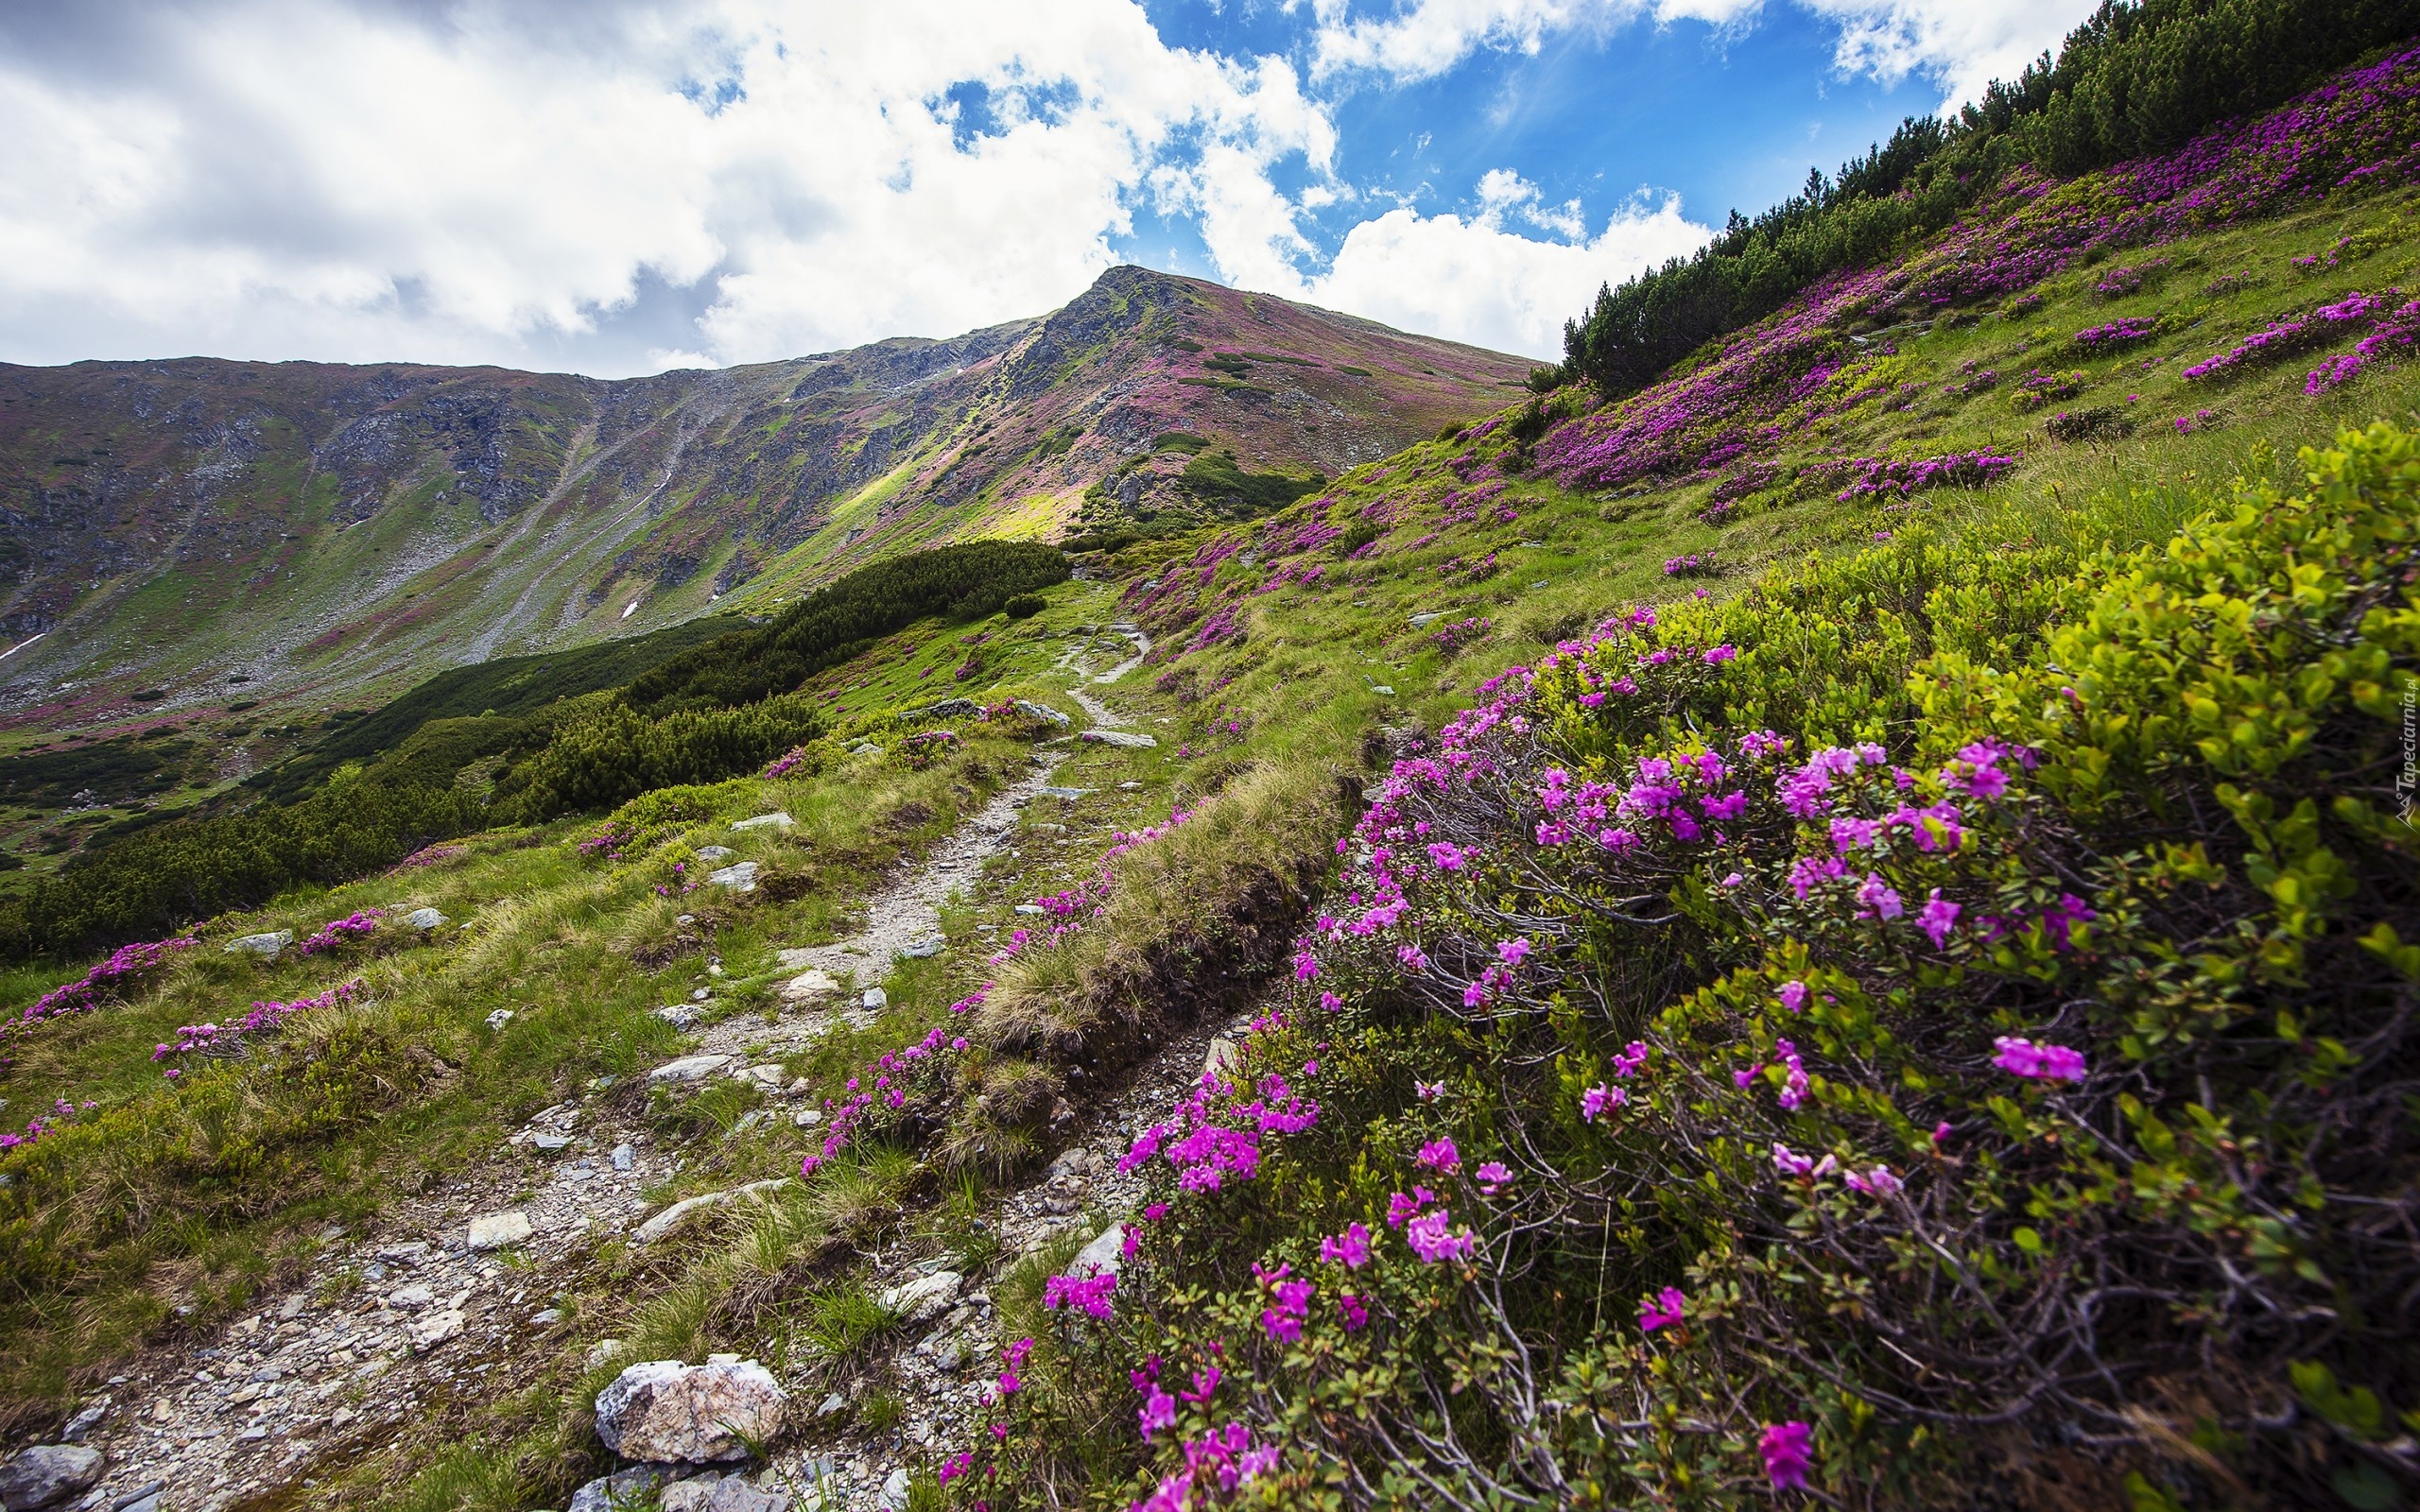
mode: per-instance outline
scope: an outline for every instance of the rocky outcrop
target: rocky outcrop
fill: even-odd
[[[98,1451],[72,1445],[39,1445],[25,1450],[0,1467],[0,1507],[9,1512],[26,1512],[52,1507],[84,1492],[100,1478],[105,1458]]]
[[[701,1366],[675,1361],[649,1361],[629,1366],[597,1396],[595,1406],[598,1436],[609,1449],[625,1458],[653,1463],[704,1464],[742,1459],[781,1432],[788,1400],[770,1373],[758,1362],[717,1356]]]

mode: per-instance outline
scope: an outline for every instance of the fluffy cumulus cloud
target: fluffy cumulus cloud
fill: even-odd
[[[1676,197],[1634,200],[1591,234],[1578,203],[1547,204],[1539,191],[1510,170],[1498,169],[1479,180],[1476,213],[1425,215],[1402,207],[1352,227],[1328,269],[1315,278],[1275,284],[1271,291],[1363,315],[1402,328],[1445,335],[1480,346],[1546,358],[1560,357],[1563,322],[1582,311],[1601,284],[1697,248],[1709,231],[1685,218]]]
[[[1837,58],[1841,71],[1893,82],[1914,72],[1941,84],[1945,107],[1974,99],[1992,79],[2013,79],[2046,49],[2054,50],[2066,32],[2083,20],[2090,8],[2069,0],[1800,0],[1808,9],[1836,23],[1841,28]]]
[[[1130,0],[892,0],[882,6],[755,4],[530,7],[222,0],[206,8],[120,12],[83,29],[0,22],[0,329],[18,360],[199,350],[247,355],[510,360],[591,333],[651,299],[668,309],[659,351],[619,354],[622,366],[657,366],[694,343],[717,362],[773,358],[899,334],[943,335],[1059,304],[1107,266],[1150,174],[1175,152],[1249,180],[1288,156],[1324,174],[1334,129],[1281,60],[1228,59],[1165,45]]]
[[[508,363],[608,372],[784,357],[897,335],[945,335],[1055,307],[1115,261],[1145,211],[1180,219],[1221,278],[1471,341],[1543,355],[1598,284],[1693,246],[1704,233],[1668,195],[1606,208],[1553,202],[1508,167],[1444,206],[1429,198],[1352,219],[1368,195],[1338,171],[1338,107],[1355,93],[1440,76],[1481,51],[1533,52],[1553,40],[1635,24],[1754,25],[1760,4],[1797,4],[1831,18],[1844,72],[1937,77],[1950,94],[2019,65],[2076,18],[2079,0],[1295,0],[1299,42],[1288,56],[1237,56],[1171,44],[1130,0],[86,0],[0,9],[0,361],[178,354]]]

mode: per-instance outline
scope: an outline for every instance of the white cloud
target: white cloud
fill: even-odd
[[[1841,26],[1835,61],[1843,74],[1868,75],[1893,84],[1911,73],[1922,73],[1941,85],[1945,109],[1976,98],[1992,79],[2012,80],[2045,49],[2055,50],[2066,32],[2083,21],[2094,8],[2089,0],[1796,0],[1799,4]]]
[[[268,357],[536,361],[654,301],[665,308],[620,362],[767,359],[902,334],[945,335],[1060,304],[1105,267],[1152,170],[1175,162],[1201,180],[1232,244],[1281,231],[1251,207],[1274,163],[1292,155],[1324,176],[1334,151],[1334,127],[1281,60],[1229,60],[1164,45],[1132,0],[898,0],[877,7],[719,0],[710,8],[571,6],[553,28],[488,0],[442,10],[244,0],[143,17],[153,45],[96,75],[0,44],[0,280],[1,356],[32,361],[189,350]],[[981,130],[942,101],[969,84],[989,96]]]
[[[1606,31],[1646,17],[1661,24],[1686,18],[1726,26],[1756,12],[1762,0],[1406,0],[1383,17],[1353,17],[1343,0],[1317,0],[1312,70],[1315,79],[1361,71],[1381,73],[1402,82],[1441,76],[1480,49],[1535,54],[1549,33],[1574,29]]]
[[[1426,216],[1405,206],[1353,227],[1324,274],[1304,279],[1289,266],[1264,265],[1236,279],[1240,284],[1366,316],[1397,327],[1549,360],[1560,358],[1562,324],[1585,307],[1602,283],[1617,283],[1642,267],[1691,251],[1708,237],[1708,228],[1686,220],[1676,197],[1634,200],[1587,238],[1576,204],[1547,206],[1537,188],[1508,169],[1485,174],[1478,186],[1479,211],[1469,218],[1451,213]],[[1506,228],[1515,218],[1546,230],[1556,239],[1540,239]]]
[[[1316,0],[1312,70],[1315,78],[1371,72],[1404,83],[1441,76],[1481,50],[1535,53],[1550,34],[1579,30],[1605,32],[1644,19],[1659,25],[1692,19],[1721,28],[1744,26],[1760,15],[1766,0],[1398,0],[1383,13],[1353,15],[1347,0]],[[1943,86],[1945,106],[1975,97],[1991,78],[2011,78],[2045,48],[2052,48],[2092,11],[2093,0],[1789,0],[1840,28],[1835,61],[1842,75],[1874,77],[1889,84],[1918,72]]]

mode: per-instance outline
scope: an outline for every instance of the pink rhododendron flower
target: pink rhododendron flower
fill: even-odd
[[[1804,1421],[1792,1420],[1784,1423],[1769,1425],[1764,1429],[1759,1447],[1769,1479],[1775,1489],[1798,1489],[1806,1486],[1811,1463],[1811,1429]]]
[[[1673,1287],[1665,1287],[1653,1301],[1642,1304],[1639,1320],[1642,1331],[1651,1332],[1683,1320],[1686,1300],[1685,1294]]]
[[[1593,1123],[1604,1113],[1608,1108],[1627,1104],[1627,1091],[1600,1083],[1584,1090],[1581,1099],[1581,1110],[1583,1121]]]
[[[2001,1037],[1995,1040],[1995,1064],[2000,1069],[2013,1074],[2032,1079],[2083,1081],[2087,1073],[2085,1060],[2082,1053],[2068,1047],[2048,1044],[2035,1044],[2022,1038]]]
[[[1498,942],[1496,948],[1499,957],[1507,966],[1518,968],[1534,948],[1526,936]]]
[[[1790,1013],[1797,1014],[1803,1012],[1809,996],[1809,989],[1804,982],[1791,981],[1782,984],[1777,990],[1778,999]]]
[[[1961,912],[1960,904],[1942,899],[1939,888],[1933,888],[1927,902],[1918,913],[1917,921],[1936,949],[1944,948]]]
[[[1501,1162],[1492,1160],[1479,1165],[1474,1173],[1482,1184],[1481,1191],[1486,1195],[1495,1195],[1500,1188],[1512,1181],[1512,1172]]]
[[[1320,1257],[1325,1262],[1342,1263],[1349,1269],[1357,1269],[1367,1264],[1371,1257],[1369,1230],[1360,1223],[1353,1222],[1341,1235],[1322,1238]]]
[[[1418,1164],[1448,1174],[1458,1171],[1461,1163],[1458,1150],[1450,1136],[1424,1143],[1416,1157]]]
[[[1362,1300],[1354,1294],[1344,1294],[1339,1297],[1339,1307],[1343,1318],[1344,1327],[1348,1332],[1357,1332],[1368,1323],[1368,1310]]]

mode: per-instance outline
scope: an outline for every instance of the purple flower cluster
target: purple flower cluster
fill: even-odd
[[[1296,1134],[1314,1126],[1319,1117],[1319,1105],[1293,1092],[1284,1077],[1272,1073],[1260,1079],[1256,1096],[1247,1103],[1214,1073],[1206,1073],[1188,1096],[1173,1109],[1170,1119],[1154,1124],[1138,1135],[1117,1164],[1122,1175],[1138,1171],[1162,1155],[1178,1173],[1178,1188],[1184,1192],[1220,1191],[1229,1180],[1248,1181],[1257,1173],[1261,1159],[1260,1140],[1268,1134]]]
[[[156,1063],[173,1055],[193,1054],[222,1057],[241,1053],[251,1037],[273,1033],[294,1015],[353,1002],[367,988],[364,980],[357,978],[315,995],[287,1002],[256,1000],[245,1015],[228,1023],[208,1022],[180,1026],[176,1041],[158,1044],[150,1058]],[[172,1081],[182,1075],[180,1068],[171,1066],[162,1074]]]
[[[1877,495],[1893,495],[1903,499],[1917,492],[1943,488],[1979,488],[2000,479],[2016,467],[2020,457],[1978,451],[1930,457],[1901,459],[1876,458],[1839,458],[1817,464],[1808,470],[1849,478],[1847,485],[1835,495],[1839,502]]]
[[[1720,570],[1712,552],[1686,554],[1666,559],[1662,569],[1666,576],[1713,576],[1719,575]]]
[[[768,765],[762,775],[765,779],[773,780],[786,778],[805,765],[807,760],[807,750],[804,745],[793,747]]]
[[[1474,616],[1441,627],[1428,637],[1447,655],[1455,654],[1464,646],[1484,637],[1493,629],[1492,620],[1481,616]]]
[[[2147,339],[2156,334],[2157,322],[2153,318],[2133,317],[2079,331],[2070,337],[2072,345],[2089,352],[2108,351]]]
[[[340,919],[329,921],[321,929],[301,941],[297,948],[299,954],[306,955],[320,954],[333,950],[345,943],[364,937],[374,932],[385,913],[383,909],[373,907],[356,911]]]
[[[2420,325],[2420,301],[2402,302],[2402,291],[2392,288],[2377,297],[2356,292],[2343,300],[2319,308],[2307,317],[2278,321],[2239,340],[2229,350],[2183,369],[2185,379],[2194,380],[2278,360],[2340,339],[2357,330],[2376,328],[2373,335],[2359,345],[2352,367],[2327,384],[2307,389],[2314,393],[2352,376],[2361,364],[2391,345],[2411,345],[2415,325]]]
[[[0,1040],[47,1020],[90,1010],[130,985],[131,980],[161,967],[174,954],[197,944],[194,936],[182,936],[162,941],[130,943],[120,947],[81,977],[46,991],[13,1020],[0,1022]]]

